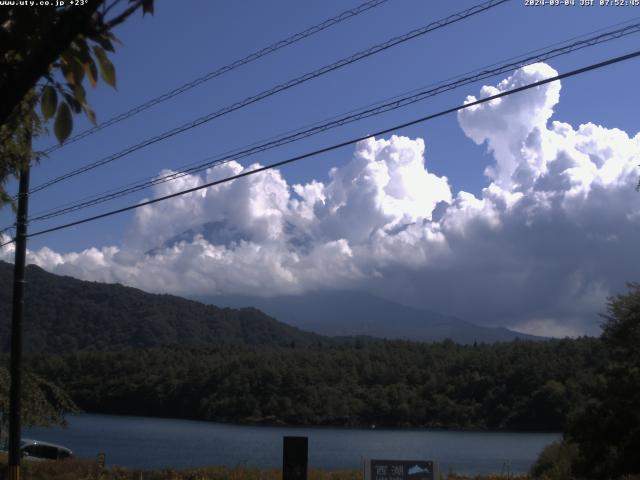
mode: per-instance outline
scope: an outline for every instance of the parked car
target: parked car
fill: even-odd
[[[26,439],[22,439],[20,449],[22,457],[29,460],[59,460],[73,457],[73,454],[71,450],[63,446],[37,440]]]

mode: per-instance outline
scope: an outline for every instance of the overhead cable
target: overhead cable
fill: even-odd
[[[115,189],[37,214],[30,219],[30,223],[46,220],[118,198],[216,166],[306,138],[328,130],[403,107],[448,91],[531,64],[544,61],[631,34],[640,32],[640,22],[546,51],[537,55],[527,57],[491,68],[484,67],[472,75],[460,76],[454,81],[438,84],[434,87],[412,92],[412,94],[404,97],[396,97],[382,104],[324,122],[288,135],[278,137],[265,143],[252,145],[246,148],[229,153],[210,157],[181,170]]]
[[[119,114],[101,123],[79,133],[69,138],[62,144],[54,145],[43,151],[48,154],[70,144],[87,137],[136,115],[154,106],[164,102],[224,74],[311,36],[346,20],[387,2],[389,0],[370,0],[350,9],[345,11],[305,30],[299,32],[219,68],[152,99],[125,112]]]
[[[413,39],[485,11],[507,2],[511,0],[489,0],[487,1],[424,26],[376,45],[345,58],[293,79],[204,116],[198,118],[129,147],[123,150],[49,180],[31,189],[29,193],[32,194],[73,177],[117,160],[146,147],[202,125],[217,118],[257,102],[281,92],[366,58]]]
[[[635,58],[640,57],[640,49],[631,53],[615,57],[526,85],[508,90],[471,102],[451,108],[378,131],[365,136],[355,138],[310,152],[243,172],[232,176],[160,197],[142,202],[50,228],[31,233],[26,237],[33,237],[57,231],[129,211],[225,183],[276,168],[354,144],[372,137],[385,135],[394,131],[421,123],[501,98],[544,85],[549,83],[578,75]],[[14,242],[16,240],[11,240],[0,245],[2,247]]]

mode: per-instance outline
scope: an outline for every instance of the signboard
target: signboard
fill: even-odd
[[[416,461],[408,460],[373,460],[372,458],[367,466],[367,471],[366,480],[434,480],[435,478],[433,461],[424,461],[420,460]]]

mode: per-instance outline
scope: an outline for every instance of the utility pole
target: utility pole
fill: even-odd
[[[13,302],[11,337],[11,351],[10,372],[11,376],[10,395],[9,431],[9,449],[8,480],[20,480],[20,472],[21,412],[21,374],[22,352],[22,327],[24,312],[25,275],[29,182],[31,154],[31,138],[28,142],[28,156],[25,165],[20,172],[16,229],[14,271]]]

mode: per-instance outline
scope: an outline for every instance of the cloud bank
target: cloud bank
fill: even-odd
[[[462,191],[453,193],[447,178],[429,171],[424,140],[397,136],[386,139],[371,138],[358,144],[349,163],[329,171],[329,181],[290,185],[277,169],[138,209],[121,245],[61,255],[47,248],[29,252],[29,261],[51,271],[84,279],[123,283],[150,291],[192,295],[236,293],[271,295],[329,288],[363,289],[413,305],[428,307],[486,325],[505,325],[526,332],[547,335],[595,334],[608,295],[622,290],[625,282],[638,279],[637,247],[640,243],[640,197],[636,190],[640,152],[640,133],[631,138],[626,132],[589,123],[576,128],[558,121],[550,121],[560,97],[560,82],[555,82],[460,111],[457,122],[470,140],[489,149],[495,162],[486,169],[487,185],[478,196]],[[196,175],[154,187],[154,198],[257,167],[230,162]],[[547,64],[526,66],[495,86],[482,87],[480,98],[556,75]],[[11,259],[11,250],[5,249],[0,258]]]

